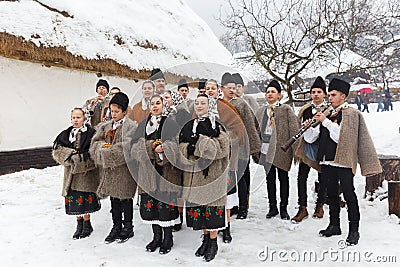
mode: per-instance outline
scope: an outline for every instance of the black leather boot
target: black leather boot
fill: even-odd
[[[146,250],[150,252],[154,252],[157,248],[161,246],[162,242],[162,230],[161,226],[154,224],[152,225],[153,235],[153,239],[150,243],[146,245]]]
[[[197,257],[204,256],[207,249],[209,245],[210,238],[210,234],[204,235],[206,234],[203,234],[203,238],[201,246],[199,247],[195,253],[195,254]]]
[[[163,227],[164,234],[164,238],[160,247],[159,252],[161,254],[166,254],[170,252],[173,245],[173,237],[172,232],[172,228],[171,226],[169,227]]]
[[[232,241],[232,237],[230,233],[230,222],[228,222],[228,226],[223,230],[223,242],[226,243],[230,243]]]
[[[74,232],[73,236],[74,241],[75,239],[79,239],[83,229],[83,219],[79,219],[81,220],[77,220],[77,227],[75,233]]]
[[[350,231],[346,240],[346,244],[349,246],[357,245],[360,237],[360,235],[358,231]]]
[[[111,202],[111,210],[112,216],[113,226],[110,232],[106,238],[105,239],[105,243],[111,243],[120,238],[119,237],[119,236],[122,229],[122,217],[121,200],[116,198],[110,198]]]
[[[280,205],[280,215],[281,219],[285,220],[289,220],[290,218],[290,217],[287,211],[287,205]]]
[[[110,243],[114,242],[115,240],[119,239],[119,237],[121,230],[121,225],[118,225],[114,224],[109,234],[108,235],[105,239],[105,243],[109,244]]]
[[[122,229],[118,238],[118,242],[122,243],[127,241],[130,238],[134,236],[133,227],[132,222],[125,222],[124,225],[123,229]]]
[[[278,210],[276,205],[270,205],[269,211],[266,215],[266,218],[269,219],[273,217],[274,217],[279,214]]]
[[[83,221],[83,228],[82,232],[80,236],[81,240],[83,238],[89,237],[93,230],[93,228],[91,224],[90,220],[86,220],[88,221]]]
[[[230,213],[231,218],[232,216],[238,214],[238,206],[235,206],[231,208]]]
[[[209,244],[209,246],[206,252],[205,251],[204,259],[208,262],[214,259],[216,255],[218,250],[217,239],[218,238],[213,238],[215,239],[210,239]]]
[[[325,230],[321,230],[319,233],[320,236],[323,237],[330,237],[336,235],[341,235],[341,231],[340,226],[330,224]]]
[[[246,219],[248,214],[248,212],[247,207],[241,206],[239,206],[238,214],[237,215],[237,219]]]
[[[173,231],[175,232],[180,231],[182,227],[183,217],[183,213],[179,213],[180,219],[180,223],[174,225],[173,227]]]

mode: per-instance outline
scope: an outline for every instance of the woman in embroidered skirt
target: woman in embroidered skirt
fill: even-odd
[[[222,126],[216,119],[216,99],[203,94],[197,96],[195,103],[196,118],[188,122],[183,128],[179,136],[180,146],[180,150],[183,155],[188,161],[186,164],[192,163],[192,168],[185,168],[184,175],[184,182],[183,197],[187,202],[186,218],[188,227],[192,227],[195,230],[203,230],[203,241],[201,245],[194,254],[199,257],[203,255],[206,262],[214,259],[218,249],[217,242],[217,234],[219,229],[225,229],[226,225],[226,220],[225,207],[227,190],[226,187],[228,178],[230,146],[229,137]]]
[[[177,137],[179,127],[175,121],[167,117],[168,109],[168,104],[160,95],[154,94],[150,100],[150,115],[140,123],[133,138],[131,152],[132,157],[137,161],[138,165],[137,172],[138,192],[140,196],[140,214],[142,219],[145,224],[151,224],[153,232],[153,240],[145,246],[147,251],[153,252],[159,247],[160,254],[165,254],[169,253],[173,245],[172,227],[176,224],[180,222],[177,206],[177,200],[180,196],[181,186],[181,171],[175,167],[176,152],[178,149]]]
[[[90,235],[93,230],[90,221],[90,214],[99,210],[101,206],[99,201],[95,193],[99,183],[99,175],[94,163],[89,154],[89,149],[92,138],[96,131],[88,125],[86,127],[84,112],[81,108],[73,108],[71,115],[72,126],[61,132],[56,138],[54,142],[52,154],[54,159],[60,164],[64,166],[64,178],[62,194],[65,198],[65,206],[66,214],[76,216],[77,220],[77,227],[72,239],[84,238]]]

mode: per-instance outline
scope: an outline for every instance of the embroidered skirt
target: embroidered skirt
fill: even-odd
[[[85,192],[77,191],[70,189],[67,196],[65,198],[65,206],[66,214],[71,215],[83,215],[95,212],[100,210],[101,206],[100,202],[97,196],[94,192]]]
[[[226,219],[225,206],[198,206],[188,205],[186,208],[186,218],[187,226],[193,228],[193,230],[209,230],[213,231],[225,229],[226,225],[225,221]]]
[[[157,224],[164,227],[172,226],[181,222],[180,220],[178,208],[177,203],[177,193],[165,193],[170,195],[169,199],[170,199],[169,203],[165,203],[156,199],[148,194],[146,193],[140,195],[140,214],[142,219],[145,224]]]

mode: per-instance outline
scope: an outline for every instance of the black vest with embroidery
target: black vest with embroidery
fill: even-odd
[[[333,161],[335,157],[337,147],[337,143],[333,141],[330,137],[330,133],[328,129],[321,124],[320,125],[319,147],[317,155],[317,160],[320,161]],[[327,118],[336,123],[337,123],[339,126],[342,120],[342,111],[340,111],[334,116],[328,116]]]
[[[313,106],[310,106],[304,110],[302,116],[302,121],[305,121],[312,118],[315,114],[312,113]]]

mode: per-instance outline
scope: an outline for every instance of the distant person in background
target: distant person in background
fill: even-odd
[[[116,93],[121,92],[120,88],[116,87],[112,87],[110,90],[109,97],[107,103],[105,103],[103,108],[101,116],[101,120],[102,122],[112,120],[111,111],[109,107],[109,102]]]
[[[389,89],[387,89],[386,91],[385,89],[384,98],[384,109],[385,111],[389,111],[389,108],[390,106],[392,111],[393,109],[393,105],[391,101],[392,96],[391,95],[389,91]]]
[[[250,96],[245,94],[245,93],[247,90],[247,86],[244,85],[244,83],[243,79],[239,73],[237,73],[232,74],[232,75],[235,80],[236,84],[236,95],[244,100],[250,107],[254,113],[259,109],[259,106],[257,102],[254,98]]]
[[[382,91],[382,87],[380,86],[378,86],[374,96],[375,98],[375,102],[379,103],[378,104],[377,111],[378,113],[381,109],[382,113],[384,111],[383,100],[384,95]]]
[[[145,119],[149,115],[150,111],[150,100],[151,96],[155,93],[156,87],[155,83],[151,80],[145,80],[142,84],[141,88],[142,94],[142,99],[134,105],[132,109],[128,111],[128,116],[130,119],[139,123]]]
[[[366,111],[365,110],[369,113],[368,105],[370,102],[370,100],[368,94],[365,92],[364,91],[363,98],[363,108],[362,112]]]
[[[108,96],[109,89],[109,85],[107,81],[103,79],[101,79],[97,82],[96,87],[96,91],[97,95],[95,98],[89,99],[87,100],[83,106],[83,109],[89,111],[90,117],[90,122],[91,126],[95,128],[101,121],[101,115],[104,104],[108,102],[109,100],[107,94]]]
[[[74,108],[71,113],[71,122],[72,126],[61,132],[56,138],[54,142],[52,154],[53,158],[60,164],[64,166],[64,178],[62,194],[65,199],[65,210],[67,215],[76,216],[77,222],[77,227],[72,239],[78,239],[87,237],[92,233],[93,229],[90,220],[90,213],[94,213],[100,209],[100,201],[95,193],[100,181],[97,169],[89,153],[90,144],[95,132],[93,128],[85,124],[85,120],[84,111],[80,108]]]
[[[356,97],[355,98],[354,102],[357,106],[358,110],[361,111],[361,106],[363,103],[362,96],[361,98],[361,94],[362,93],[358,92]]]
[[[154,68],[156,69],[153,69],[149,78],[149,80],[153,81],[156,87],[155,93],[156,91],[156,93],[161,95],[161,94],[165,93],[165,89],[166,81],[164,74],[159,68]]]

